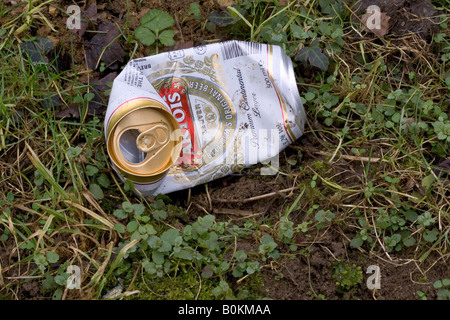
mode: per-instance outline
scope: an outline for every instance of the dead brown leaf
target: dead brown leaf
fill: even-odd
[[[91,87],[91,92],[94,93],[94,98],[88,103],[88,107],[87,114],[92,116],[95,115],[99,115],[104,113],[106,109],[107,101],[106,102],[105,92],[110,89],[109,83],[113,82],[113,81],[117,76],[117,72],[113,72],[100,79],[96,80],[93,83]],[[56,114],[56,119],[68,118],[72,118],[79,119],[80,117],[79,109],[80,105],[79,103],[71,103],[68,107],[62,110]]]
[[[79,104],[77,103],[70,103],[68,107],[62,110],[55,115],[57,119],[68,118],[72,118],[79,119],[80,117],[79,108]]]
[[[437,177],[438,177],[445,182],[443,183],[446,185],[450,184],[450,158],[448,158],[437,164],[435,169],[433,170]]]
[[[125,53],[118,41],[118,37],[120,33],[119,29],[113,23],[107,22],[99,25],[98,32],[91,40],[83,42],[86,48],[86,57],[88,68],[94,70],[98,68],[101,60],[105,63],[105,68],[111,67],[114,63],[123,61]]]
[[[78,29],[71,29],[70,31],[74,34],[78,34],[79,37],[82,37],[86,31],[89,24],[90,23],[96,23],[97,19],[97,7],[95,4],[88,7],[87,8],[87,9],[82,11],[81,14],[80,28]]]
[[[95,96],[89,103],[88,108],[88,114],[91,115],[97,114],[96,115],[102,114],[106,109],[107,101],[104,93],[111,88],[107,83],[112,83],[117,76],[117,72],[113,72],[100,79],[94,82],[91,88],[91,92],[93,92]]]
[[[235,3],[237,2],[234,0],[217,0],[217,3],[222,7],[226,7],[230,6]]]

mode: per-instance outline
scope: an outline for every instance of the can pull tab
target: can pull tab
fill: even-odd
[[[152,151],[152,150],[156,150],[165,145],[169,142],[169,127],[165,124],[161,123],[146,130],[139,134],[136,140],[136,144],[139,150],[143,152],[148,153]]]

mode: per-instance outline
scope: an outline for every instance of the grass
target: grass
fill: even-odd
[[[364,263],[347,258],[355,252],[388,264],[414,263],[425,279],[432,265],[448,261],[450,210],[448,177],[437,166],[449,157],[449,48],[448,9],[444,1],[434,1],[442,25],[430,43],[413,34],[398,38],[388,37],[378,41],[350,19],[345,7],[330,7],[330,1],[291,2],[282,8],[271,2],[243,3],[229,10],[233,18],[226,27],[213,26],[197,14],[196,23],[215,32],[226,32],[230,37],[279,44],[296,62],[297,81],[308,116],[305,136],[284,151],[279,176],[254,178],[284,184],[284,197],[268,195],[233,204],[229,215],[212,214],[220,199],[211,199],[210,186],[183,202],[174,202],[170,195],[147,199],[135,198],[130,184],[123,184],[111,170],[104,143],[102,118],[86,113],[91,87],[86,84],[86,66],[75,63],[76,40],[64,45],[72,60],[69,69],[62,72],[52,64],[32,62],[23,44],[33,40],[38,27],[56,28],[43,12],[58,4],[50,0],[20,3],[16,7],[0,7],[0,75],[1,79],[0,118],[0,209],[0,299],[100,299],[114,288],[120,289],[113,299],[208,299],[261,298],[275,293],[263,290],[264,274],[286,277],[280,269],[294,259],[308,262],[310,292],[307,297],[333,299],[318,288],[311,274],[310,256],[314,248],[333,235],[346,243],[347,254],[336,258],[339,269],[328,267],[330,287],[338,277],[340,282],[346,269],[359,270],[356,279],[351,278],[335,292],[347,291],[345,298],[359,298],[355,287],[363,287],[359,272]],[[128,22],[132,1],[127,1],[126,23],[120,28],[133,57],[140,52]],[[81,118],[59,120],[56,112],[76,101],[82,101]],[[81,287],[77,290],[66,289],[70,264],[81,268]],[[263,215],[249,214],[245,204],[258,202],[268,207]],[[48,105],[50,96],[58,96],[61,106]],[[39,288],[34,294],[24,288],[34,283]]]

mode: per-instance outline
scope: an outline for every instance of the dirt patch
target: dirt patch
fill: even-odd
[[[342,251],[344,240],[340,242],[324,242],[319,245],[315,244],[308,249],[308,254],[294,259],[286,259],[277,263],[275,267],[269,271],[263,273],[266,292],[270,298],[278,300],[298,299],[305,300],[321,298],[329,300],[342,299],[369,300],[418,300],[417,291],[426,292],[428,299],[436,299],[436,290],[433,286],[434,282],[441,279],[444,274],[448,274],[448,264],[437,257],[430,257],[429,261],[439,261],[433,265],[429,263],[419,265],[411,260],[397,258],[391,262],[386,256],[382,260],[377,257],[367,259],[367,255],[348,248],[348,243]],[[345,261],[349,264],[355,264],[361,267],[363,274],[362,282],[347,292],[340,292],[333,276],[333,266],[339,261]],[[376,266],[380,268],[380,289],[369,289],[367,283],[372,283],[372,272],[367,273],[369,266]],[[404,254],[405,258],[410,255]]]

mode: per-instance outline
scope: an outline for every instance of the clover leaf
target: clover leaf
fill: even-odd
[[[154,44],[157,40],[165,46],[172,46],[176,43],[173,38],[175,34],[173,30],[167,28],[174,26],[174,21],[173,17],[169,14],[161,10],[157,9],[152,9],[143,16],[141,20],[141,24],[135,31],[135,37],[144,45],[149,46]]]

